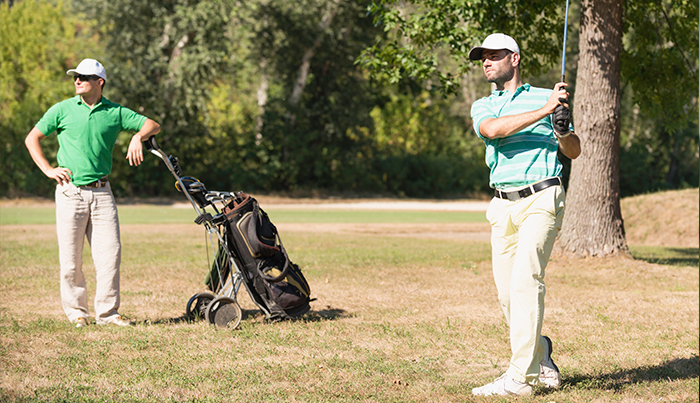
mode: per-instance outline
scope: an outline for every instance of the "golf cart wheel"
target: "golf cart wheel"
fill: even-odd
[[[221,296],[214,299],[208,306],[205,311],[205,319],[211,324],[221,328],[235,329],[240,324],[242,316],[242,311],[236,300],[223,296]]]
[[[192,320],[205,318],[205,312],[211,301],[215,299],[215,295],[208,293],[202,292],[204,293],[198,293],[191,297],[187,304],[186,309],[186,316]]]

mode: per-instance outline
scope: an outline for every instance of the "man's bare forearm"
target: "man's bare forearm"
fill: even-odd
[[[479,125],[479,129],[482,136],[490,139],[503,138],[517,133],[537,122],[548,115],[546,111],[542,109],[537,110],[516,115],[504,116],[496,118],[488,118],[483,120]]]
[[[581,151],[581,146],[580,139],[574,132],[570,132],[569,136],[558,138],[559,144],[559,150],[566,156],[571,159],[576,159],[580,155]]]

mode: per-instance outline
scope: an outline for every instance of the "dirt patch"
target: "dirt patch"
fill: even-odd
[[[628,244],[675,247],[698,247],[700,243],[699,223],[700,219],[700,209],[699,190],[695,188],[642,195],[621,199],[621,206]],[[343,198],[296,198],[279,196],[255,195],[262,205],[283,209],[301,209],[313,205],[315,209],[331,210],[430,211],[486,211],[488,200],[435,200],[368,198],[347,199]],[[457,224],[279,224],[280,231],[311,231],[329,233],[373,234],[399,236],[417,236],[429,238],[483,240],[488,242],[490,230],[488,224],[474,224],[463,223]],[[118,199],[119,205],[148,204],[168,205],[173,207],[192,208],[182,198],[156,198],[152,199]],[[54,205],[53,200],[38,198],[23,198],[21,199],[0,199],[0,207],[50,207]]]
[[[276,225],[281,233],[288,232],[342,233],[406,237],[414,237],[436,239],[471,240],[478,241],[490,241],[490,225],[486,223],[451,223],[433,224],[429,223],[423,224],[369,224],[347,223],[335,224],[317,223],[311,224],[281,223]]]
[[[31,198],[27,197],[28,198],[0,198],[0,208],[5,207],[51,207],[55,206],[55,201],[52,199],[48,199],[35,197]]]
[[[628,244],[675,247],[698,247],[700,242],[699,222],[700,218],[699,212],[700,208],[699,188],[674,191],[668,191],[636,196],[623,199],[621,205],[627,240]]]

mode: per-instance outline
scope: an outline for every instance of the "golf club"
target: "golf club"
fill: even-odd
[[[565,20],[564,33],[562,53],[562,57],[561,78],[560,82],[565,82],[565,68],[566,52],[566,48],[568,25],[568,20],[569,0],[566,0]],[[568,107],[568,101],[566,101],[562,98],[558,98],[561,102],[565,102],[567,106],[566,107],[560,104],[556,108],[554,113],[556,114],[563,109]]]
[[[561,78],[561,82],[565,82],[565,71],[566,49],[567,38],[568,24],[568,16],[569,4],[569,0],[567,0],[566,3],[565,20],[564,33],[563,42],[562,57]]]

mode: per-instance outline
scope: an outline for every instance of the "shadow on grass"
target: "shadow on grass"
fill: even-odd
[[[676,266],[698,266],[700,262],[699,248],[660,247],[630,247],[633,258],[645,261],[649,263],[656,264]]]
[[[181,323],[186,322],[195,322],[196,320],[186,315],[181,316],[172,318],[163,318],[155,320],[146,319],[146,320],[136,323],[147,325],[165,325]]]
[[[330,321],[351,316],[344,310],[327,307],[326,309],[310,311],[296,318],[289,319],[291,320],[298,320],[308,322],[317,322]],[[243,310],[242,321],[251,318],[258,318],[264,322],[264,313],[260,310]]]
[[[344,318],[352,316],[352,314],[349,314],[346,310],[328,307],[326,309],[311,311],[302,317],[305,321],[312,322],[330,321]]]
[[[335,320],[352,316],[342,309],[335,309],[329,307],[326,309],[311,311],[296,319],[310,322],[318,322]],[[140,324],[159,325],[166,325],[187,322],[196,322],[205,319],[203,318],[197,318],[185,315],[172,318],[164,318],[156,320],[145,320]],[[243,320],[265,316],[262,311],[255,309],[251,310],[242,310],[241,320]]]
[[[700,361],[696,355],[689,358],[679,358],[671,360],[659,365],[642,367],[597,375],[582,375],[567,376],[562,382],[562,386],[580,389],[589,389],[612,390],[618,391],[629,385],[648,382],[669,381],[691,379],[697,379],[700,372]]]

